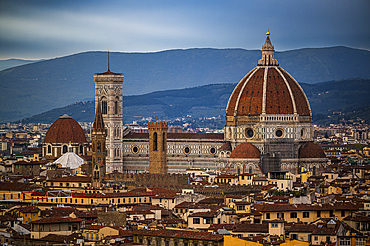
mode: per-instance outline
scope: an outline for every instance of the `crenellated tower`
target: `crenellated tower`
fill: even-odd
[[[122,140],[123,118],[123,88],[124,74],[111,72],[108,64],[108,72],[94,74],[95,88],[95,109],[97,112],[97,107],[100,107],[103,120],[107,131],[106,148],[106,170],[109,174],[114,171],[123,172],[122,149]],[[98,104],[100,101],[100,106]]]
[[[148,122],[149,136],[149,173],[154,174],[167,174],[167,140],[168,122]]]

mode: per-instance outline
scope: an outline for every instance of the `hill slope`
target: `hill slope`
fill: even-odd
[[[150,117],[162,120],[173,120],[191,115],[192,120],[205,117],[219,117],[223,120],[227,103],[232,92],[236,84],[227,83],[229,84],[214,84],[184,89],[163,91],[156,92],[135,96],[126,96],[124,99],[124,119],[125,123],[130,123],[134,120],[139,120]],[[370,109],[370,79],[348,79],[350,80],[332,81],[324,83],[314,84],[301,84],[301,85],[309,99],[314,118],[315,123],[328,122],[327,115],[331,115],[333,111],[339,111],[348,116],[337,116],[331,120],[335,123],[340,117],[345,118],[358,116],[366,120],[370,120],[369,107]],[[67,107],[55,109],[22,121],[25,123],[37,122],[50,123],[54,122],[59,116],[65,113],[69,114],[78,121],[83,121],[92,122],[94,119],[94,102],[81,102],[70,105]]]
[[[27,64],[37,62],[42,60],[32,60],[14,59],[7,59],[5,60],[0,60],[0,71],[3,70],[10,68]]]
[[[251,51],[240,49],[190,49],[186,50],[172,50],[154,53],[111,53],[110,57],[111,71],[125,73],[124,91],[125,95],[137,95],[155,91],[191,87],[217,83],[236,83],[249,71],[255,66],[261,55],[260,51]],[[87,52],[38,62],[0,71],[0,87],[1,95],[0,122],[6,122],[20,119],[79,101],[93,100],[94,94],[94,87],[93,74],[106,71],[107,57],[107,52]],[[312,83],[357,77],[370,78],[370,71],[367,67],[370,63],[370,51],[339,47],[316,49],[304,49],[281,52],[275,52],[281,66],[300,82]]]

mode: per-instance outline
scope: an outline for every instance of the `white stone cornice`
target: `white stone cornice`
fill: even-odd
[[[243,85],[243,86],[240,91],[237,99],[235,107],[234,112],[237,112],[238,107],[240,99],[240,98],[242,95],[242,94],[244,91],[245,86],[247,85],[251,77],[258,71],[259,67],[257,67],[253,70],[252,71],[254,72],[250,73],[250,74]]]
[[[288,82],[287,81],[285,77],[282,73],[278,68],[275,68],[283,79],[289,91],[289,92],[293,106],[294,112],[294,114],[297,114],[296,104],[295,101],[295,97],[294,99],[293,93],[290,87]]]

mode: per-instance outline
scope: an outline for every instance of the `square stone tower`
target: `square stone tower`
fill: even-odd
[[[101,111],[106,130],[107,130],[106,149],[107,153],[106,158],[106,170],[109,174],[114,171],[123,172],[122,149],[122,140],[123,118],[123,87],[124,75],[120,73],[114,73],[109,70],[107,72],[94,74],[95,88],[95,112],[100,100],[101,107]]]
[[[149,136],[149,173],[154,174],[167,174],[167,140],[168,122],[148,122]]]

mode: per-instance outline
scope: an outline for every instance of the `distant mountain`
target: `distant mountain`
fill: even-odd
[[[14,67],[27,64],[37,62],[42,60],[32,60],[14,59],[8,59],[6,60],[0,60],[0,71],[3,70]]]
[[[130,123],[135,120],[139,120],[150,117],[162,120],[173,120],[191,115],[191,119],[197,119],[207,117],[220,117],[223,121],[225,113],[225,109],[230,96],[236,84],[232,83],[226,84],[214,84],[184,89],[161,91],[135,96],[125,96],[124,101],[124,123]],[[370,121],[370,79],[347,79],[349,80],[333,81],[316,84],[308,84],[302,83],[301,85],[309,99],[311,108],[314,115],[313,119],[315,123],[332,123],[337,121],[342,118],[358,117]],[[37,122],[50,123],[54,122],[59,116],[65,113],[71,115],[75,120],[79,121],[92,122],[94,119],[94,102],[78,102],[63,108],[55,109],[22,121],[25,123]]]
[[[236,83],[248,72],[255,67],[261,56],[261,52],[257,50],[251,51],[240,49],[190,49],[186,50],[174,50],[152,53],[110,53],[110,71],[121,72],[125,74],[124,89],[125,95],[139,95],[156,91],[186,88],[218,83]],[[107,71],[107,52],[86,52],[82,53],[20,66],[0,71],[0,122],[14,121],[90,98],[94,98],[94,87],[93,74]],[[370,78],[370,51],[341,47],[330,47],[332,48],[304,49],[281,52],[275,54],[281,66],[300,82],[315,83],[331,80],[337,80],[357,77]]]

